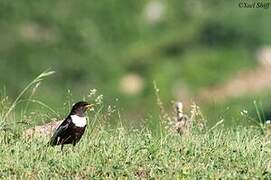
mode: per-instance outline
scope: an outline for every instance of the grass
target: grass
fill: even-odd
[[[270,140],[270,136],[261,134],[258,129],[250,128],[238,128],[225,130],[219,129],[204,133],[194,132],[188,136],[180,137],[178,134],[170,133],[162,137],[156,137],[152,135],[152,132],[146,129],[128,131],[122,128],[114,130],[103,127],[96,127],[94,132],[89,131],[85,134],[82,140],[74,149],[70,146],[66,146],[63,154],[59,148],[47,147],[44,145],[48,142],[48,138],[35,138],[27,140],[21,137],[12,138],[7,142],[4,140],[3,131],[1,136],[0,157],[0,175],[3,179],[10,178],[34,179],[63,178],[71,179],[80,178],[119,178],[123,179],[128,178],[161,178],[165,179],[178,178],[212,178],[271,178]]]
[[[65,151],[61,152],[60,147],[53,147],[47,146],[50,137],[40,137],[36,136],[28,138],[23,135],[25,127],[17,121],[13,114],[18,102],[24,102],[23,94],[32,87],[42,81],[37,78],[22,91],[14,102],[9,105],[7,97],[1,97],[1,119],[0,144],[0,179],[78,179],[85,178],[108,179],[149,179],[153,178],[162,179],[198,179],[241,178],[249,179],[253,178],[266,179],[271,178],[271,147],[270,132],[271,128],[267,125],[255,126],[240,126],[232,128],[223,128],[224,121],[219,121],[215,126],[208,128],[198,128],[194,125],[190,132],[181,136],[168,128],[170,117],[164,109],[159,96],[159,90],[155,85],[155,90],[157,98],[157,103],[160,109],[160,115],[157,119],[158,129],[151,129],[146,127],[141,129],[127,128],[123,125],[120,113],[115,107],[106,109],[102,101],[102,95],[96,96],[96,104],[100,105],[96,112],[89,114],[90,120],[87,130],[79,144],[74,148],[68,145],[64,147]],[[202,123],[203,117],[196,105],[192,112],[193,124]],[[119,122],[114,129],[110,123],[114,120]],[[46,77],[52,73],[45,72],[38,76]],[[96,90],[90,92],[89,97],[95,97]],[[34,92],[26,99],[32,102]],[[29,112],[22,109],[23,113]],[[195,116],[199,116],[199,122]],[[48,106],[38,103],[44,107]]]
[[[73,179],[86,178],[109,179],[159,178],[168,179],[176,178],[185,179],[207,178],[211,179],[226,178],[271,178],[271,162],[270,155],[271,151],[270,130],[268,126],[260,127],[238,127],[225,129],[221,127],[221,123],[214,126],[212,128],[201,130],[194,129],[189,133],[182,136],[173,131],[165,131],[162,133],[156,133],[148,128],[140,129],[128,129],[119,125],[118,128],[112,128],[109,121],[104,121],[103,114],[97,111],[96,115],[91,114],[89,125],[86,133],[83,137],[81,142],[74,148],[68,145],[64,147],[64,152],[61,152],[60,147],[54,147],[46,146],[50,137],[37,137],[27,138],[22,135],[23,129],[18,123],[15,131],[2,130],[0,133],[0,177],[4,179],[48,179],[52,178],[57,179]]]

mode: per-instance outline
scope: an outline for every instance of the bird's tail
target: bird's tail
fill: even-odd
[[[58,137],[55,135],[53,135],[50,140],[47,144],[51,146],[53,146],[57,145],[57,141]]]
[[[59,135],[58,137],[58,132],[56,129],[53,135],[48,143],[48,145],[53,146],[58,145],[58,139]]]

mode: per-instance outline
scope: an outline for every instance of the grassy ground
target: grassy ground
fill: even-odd
[[[133,129],[131,125],[128,129],[125,125],[126,120],[122,118],[119,110],[114,107],[108,108],[102,102],[102,96],[98,95],[94,101],[98,105],[96,111],[91,113],[87,131],[80,142],[76,147],[66,146],[62,153],[59,147],[51,147],[47,146],[50,137],[24,137],[23,133],[27,123],[37,124],[37,117],[46,117],[46,115],[32,114],[32,118],[28,115],[30,110],[22,110],[21,116],[16,116],[16,106],[22,102],[34,101],[33,96],[37,83],[54,72],[44,72],[35,79],[21,92],[13,103],[8,103],[8,97],[0,97],[0,179],[47,179],[54,178],[77,179],[81,178],[114,179],[158,178],[169,179],[175,178],[182,179],[186,178],[193,179],[202,178],[206,179],[231,178],[271,178],[270,135],[271,128],[266,125],[262,126],[242,126],[231,128],[223,128],[223,121],[224,117],[220,117],[219,123],[212,127],[198,128],[207,123],[196,106],[191,110],[192,128],[189,132],[181,136],[168,128],[171,124],[167,121],[171,116],[164,110],[157,91],[157,103],[161,111],[157,114],[150,115],[150,118],[145,120],[145,125],[141,123],[144,128]],[[28,98],[24,99],[24,95],[33,85],[34,87]],[[39,102],[44,108],[51,108]],[[244,115],[244,118],[250,119],[249,115]],[[63,114],[52,110],[56,114]],[[23,106],[27,109],[27,103]],[[114,119],[116,123],[111,124]]]
[[[47,147],[44,145],[48,142],[48,138],[39,138],[25,139],[20,136],[8,138],[12,136],[5,136],[3,130],[1,133],[0,160],[0,177],[4,179],[9,178],[35,179],[62,178],[72,179],[79,178],[119,178],[123,179],[128,178],[162,178],[166,179],[177,178],[190,178],[194,179],[199,178],[256,178],[271,178],[270,137],[259,129],[255,128],[214,129],[210,131],[201,132],[197,131],[182,137],[174,133],[166,133],[161,137],[153,136],[152,132],[147,129],[128,131],[123,128],[119,128],[115,130],[103,127],[96,127],[94,131],[89,130],[84,136],[82,140],[74,149],[70,146],[66,146],[63,153],[59,147]]]

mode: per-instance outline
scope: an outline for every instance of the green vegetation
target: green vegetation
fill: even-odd
[[[271,178],[270,155],[270,128],[268,124],[264,125],[257,123],[253,126],[229,128],[221,128],[228,119],[223,113],[219,118],[220,122],[213,126],[208,127],[200,125],[205,123],[200,111],[191,111],[192,127],[187,133],[181,136],[174,130],[173,117],[168,121],[169,115],[164,110],[159,113],[153,114],[141,123],[141,128],[130,127],[122,117],[118,107],[108,106],[102,102],[102,96],[92,89],[87,98],[92,98],[97,105],[95,112],[89,112],[89,123],[87,130],[79,144],[75,147],[66,145],[62,153],[59,147],[48,147],[49,138],[38,134],[31,136],[26,134],[25,129],[38,123],[43,119],[51,117],[64,117],[64,114],[60,116],[58,112],[45,104],[37,101],[43,108],[49,109],[51,113],[44,114],[39,111],[35,112],[22,110],[21,113],[15,113],[17,106],[23,101],[23,97],[33,85],[33,88],[24,108],[28,108],[27,102],[33,101],[33,95],[42,79],[52,74],[54,72],[46,71],[33,80],[20,94],[12,104],[7,97],[0,99],[0,160],[0,177],[4,179],[10,178],[33,179],[63,178],[67,179],[84,178],[118,178],[122,179],[131,178],[187,178],[191,179],[202,178],[267,178]],[[246,113],[242,120],[250,122],[250,118]],[[159,101],[159,94],[156,94],[159,108],[163,108]],[[66,108],[70,108],[69,101]],[[28,111],[32,112],[28,117]],[[15,116],[21,114],[20,118]]]
[[[105,126],[99,126],[94,129],[88,129],[81,142],[73,150],[72,146],[65,146],[64,152],[61,152],[59,147],[54,148],[44,146],[48,142],[48,138],[39,138],[25,139],[19,135],[11,137],[5,132],[1,131],[0,162],[0,176],[5,179],[10,178],[34,179],[63,178],[73,179],[76,178],[136,178],[185,178],[209,178],[213,179],[226,178],[265,178],[269,179],[271,177],[270,170],[270,134],[263,134],[259,128],[245,128],[241,127],[232,129],[223,130],[219,128],[211,131],[203,132],[196,131],[186,136],[181,137],[177,134],[171,133],[165,134],[161,137],[154,136],[152,132],[146,129],[142,130],[132,130],[129,132],[123,128],[113,130]],[[266,133],[270,133],[268,128]]]
[[[169,102],[187,99],[196,100],[202,89],[212,88],[222,84],[233,77],[241,71],[251,69],[258,65],[256,55],[259,48],[267,46],[271,43],[271,35],[270,10],[258,9],[240,9],[237,1],[200,0],[196,1],[180,0],[161,1],[131,0],[107,0],[91,1],[79,0],[75,1],[63,0],[54,1],[20,0],[0,0],[0,168],[0,179],[37,179],[64,178],[68,179],[85,178],[156,178],[217,179],[221,178],[264,179],[271,179],[270,138],[270,126],[258,122],[266,120],[264,110],[271,118],[271,95],[266,88],[258,94],[242,94],[241,97],[229,98],[220,102],[201,101],[195,103],[200,103],[207,126],[200,130],[194,127],[189,133],[182,136],[178,135],[165,120],[170,118],[173,123],[173,111]],[[82,99],[96,103],[98,108],[89,114],[90,124],[87,131],[79,145],[74,148],[66,146],[63,153],[57,148],[45,146],[50,137],[25,137],[24,132],[27,128],[65,117],[72,103]],[[134,94],[125,93],[120,83],[132,73],[143,86]],[[160,95],[165,107],[161,110],[160,103],[155,104]],[[31,79],[46,69],[52,70],[43,73],[31,82]],[[128,79],[131,87],[137,81]],[[189,105],[185,104],[185,112],[188,112]],[[235,125],[234,128],[222,128],[225,126]],[[159,96],[154,95],[159,87]],[[153,81],[158,85],[154,90]],[[52,75],[43,82],[48,75]]]
[[[65,1],[67,0],[37,2],[36,0],[15,0],[11,2],[7,0],[1,0],[0,5],[0,73],[0,86],[2,91],[8,95],[10,99],[14,99],[23,87],[35,76],[49,67],[57,73],[44,84],[42,84],[36,94],[37,99],[48,104],[55,109],[62,106],[62,102],[66,100],[68,89],[73,95],[74,101],[82,99],[82,94],[87,94],[89,89],[97,88],[104,96],[104,100],[111,104],[118,98],[118,103],[130,117],[136,112],[141,112],[142,117],[146,117],[150,111],[155,111],[155,106],[150,102],[154,102],[152,81],[156,81],[158,86],[161,90],[161,97],[166,103],[179,97],[174,93],[176,87],[186,87],[192,97],[202,88],[220,84],[237,74],[240,70],[248,69],[257,64],[255,54],[258,48],[271,42],[270,26],[269,20],[271,11],[262,9],[239,9],[237,1],[227,1],[201,0],[196,2],[180,0],[173,0],[169,2],[159,1],[153,1],[160,3],[161,14],[157,20],[150,20],[147,15],[150,11],[150,2],[143,0],[135,0],[116,1],[102,0],[98,2],[81,0],[75,1]],[[144,87],[140,92],[134,95],[128,95],[119,90],[120,79],[130,73],[136,73],[144,80]],[[148,113],[142,107],[143,103],[148,107]],[[209,111],[205,113],[213,113]]]

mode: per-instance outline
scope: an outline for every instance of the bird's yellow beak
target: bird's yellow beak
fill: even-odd
[[[89,104],[85,106],[88,110],[89,109],[95,106],[94,104]]]

